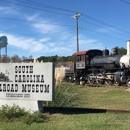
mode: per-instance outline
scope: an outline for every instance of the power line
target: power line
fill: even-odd
[[[105,25],[109,27],[111,27],[123,32],[128,34],[129,33],[130,33],[129,31],[122,29],[117,27],[104,22],[94,18],[85,14],[82,15],[88,18],[101,24]],[[60,8],[48,5],[37,2],[31,1],[33,0],[27,0],[30,1],[32,4],[33,2],[33,5],[43,6],[47,8],[52,8],[57,10],[61,10],[71,12],[75,12],[77,11],[73,11]],[[46,10],[42,10],[45,11],[47,11],[48,12],[60,14],[68,16],[69,16],[71,15],[59,13],[58,12],[54,12]],[[17,1],[25,3],[30,4],[29,2],[24,2],[20,0],[15,0],[15,1],[19,2]],[[35,7],[33,7],[28,7],[30,8],[41,10],[43,9],[33,8]],[[5,1],[11,3],[13,2],[11,2],[4,0]],[[21,6],[25,6],[26,5],[19,5]],[[15,4],[17,3],[12,3]],[[122,35],[124,35],[123,33]],[[27,7],[29,6],[26,6]]]
[[[39,6],[47,8],[55,9],[64,11],[71,12],[75,13],[75,11],[65,9],[53,6],[52,6],[38,2],[32,1],[33,0],[28,0],[28,2],[25,2],[20,0],[16,0],[14,1],[25,3]]]
[[[76,11],[68,10],[61,8],[57,8],[59,7],[52,6],[38,2],[36,2],[32,0],[27,0],[29,1],[28,4],[32,3],[33,5],[43,6],[43,7],[55,9],[64,11],[73,12],[78,12]],[[125,33],[130,33],[130,32],[123,29],[119,29],[119,28],[114,26],[101,21],[97,19],[91,17],[87,15],[84,15],[87,17],[102,24],[104,24],[108,26],[111,26],[119,30],[124,32]],[[120,0],[129,4],[130,4],[130,3],[123,0]],[[15,1],[19,1],[22,2],[24,1],[19,0],[15,0]],[[24,3],[28,3],[26,2],[24,2]],[[35,3],[36,4],[34,4],[34,3]],[[93,23],[93,25],[94,25],[94,24]],[[96,26],[97,26],[97,25],[96,24]],[[107,28],[107,30],[108,30],[108,29]],[[112,30],[111,29],[111,31],[112,31]],[[113,32],[114,32],[114,31],[113,30]],[[118,33],[118,32],[117,31],[117,33]],[[126,35],[125,34],[125,36],[126,36]]]
[[[105,25],[108,26],[112,27],[120,31],[123,31],[125,33],[130,33],[129,31],[122,29],[107,23],[99,20],[87,15],[84,14],[82,15],[92,20]]]
[[[125,3],[130,4],[130,2],[129,2],[122,0],[121,1]]]
[[[33,33],[19,33],[19,35],[40,35],[38,36],[42,35],[43,36],[43,34]],[[59,33],[62,34],[60,33],[65,32],[69,30],[62,30],[64,31],[52,32],[54,33],[49,32],[49,34],[55,34]],[[44,35],[48,35],[48,33],[44,34]],[[12,33],[14,32],[9,32]],[[71,29],[73,29],[72,27]]]
[[[127,41],[126,40],[115,37],[111,36],[101,33],[88,29],[84,28],[83,29],[96,33],[109,37],[123,41]]]
[[[84,16],[101,24],[103,24],[109,27],[116,28],[116,29],[124,32],[125,33],[130,33],[130,32],[119,28],[109,24],[101,21],[92,17],[85,14],[82,15]],[[45,11],[49,12],[63,15],[69,16],[71,15],[59,13],[58,12],[54,12],[46,10],[41,9],[28,6],[19,4],[4,0],[0,0],[1,1],[13,4],[18,5],[25,7],[34,9],[39,10]],[[47,7],[45,8],[51,8],[61,10],[72,12],[76,12],[74,11],[67,10],[60,8],[58,8],[56,7],[43,4],[45,6]],[[20,21],[23,22],[21,21],[26,22],[34,22],[32,21],[27,21],[15,19],[3,18],[4,19],[13,20]],[[31,0],[27,0],[30,1],[37,4],[38,5],[42,3],[35,2]],[[62,25],[65,26],[71,26],[69,25]],[[50,24],[48,23],[43,23],[46,24]],[[53,24],[56,25],[60,25],[58,24]],[[97,26],[100,26],[98,25],[94,24]],[[19,0],[20,2],[22,1],[20,0]],[[39,22],[37,23],[42,23],[40,22]]]
[[[0,17],[0,19],[4,19],[16,21],[21,22],[29,22],[36,23],[47,24],[52,25],[56,25],[60,26],[58,25],[63,26],[68,26],[75,27],[72,25],[67,25],[55,24],[42,22],[36,21],[29,21],[25,20],[17,19],[12,18]]]
[[[70,15],[56,12],[45,10],[33,7],[25,5],[19,4],[12,2],[4,0],[0,0],[0,1],[13,4],[21,6],[28,8],[35,9],[35,10],[39,10],[52,13],[63,15],[67,16],[71,16]]]
[[[122,29],[117,27],[104,22],[94,18],[85,14],[82,15],[90,19],[99,23],[107,26],[110,27],[114,28],[125,33],[130,33],[129,31]],[[52,13],[53,13],[64,15],[69,16],[71,15],[61,13],[55,12],[50,11],[41,9],[28,6],[19,4],[4,0],[1,0],[1,1],[9,3],[18,5],[23,6],[29,8],[40,10],[45,11]],[[43,5],[47,7],[45,8],[51,8],[60,10],[72,12],[76,12],[77,11],[73,11],[60,8],[48,5],[43,4],[38,2],[35,2],[31,0],[27,0],[30,1],[33,3],[35,3],[39,5]],[[20,2],[24,2],[20,0],[19,0]],[[23,3],[27,3],[29,2],[25,2]],[[14,0],[17,1],[18,1],[18,0]],[[123,1],[125,0],[120,0]]]
[[[118,31],[113,31],[112,29],[108,29],[99,25],[95,24],[85,20],[81,19],[79,20],[81,20],[88,23],[98,27],[104,28],[104,29],[118,34],[123,35],[128,37],[130,35],[126,35],[122,33],[116,32]]]
[[[60,26],[58,25],[63,26],[67,26],[76,27],[71,25],[67,25],[53,24],[47,23],[35,21],[29,21],[17,19],[8,18],[0,17],[0,19],[5,19],[12,20],[20,22],[26,22],[39,23],[52,25],[56,25]],[[120,40],[122,40],[122,39],[116,38],[105,34],[101,33],[91,30],[84,28],[83,29],[96,33],[110,37]],[[23,35],[36,35],[34,34],[20,34]],[[80,27],[79,26],[79,28],[80,28]],[[125,40],[123,40],[123,41],[124,41]]]

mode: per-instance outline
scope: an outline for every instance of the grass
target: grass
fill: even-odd
[[[107,130],[118,130],[116,129],[123,130],[123,129],[127,130],[127,129],[129,125],[130,121],[129,122],[130,117],[126,115],[125,114],[123,118],[122,115],[104,114],[83,114],[75,115],[77,114],[71,115],[62,115],[58,114],[57,116],[57,120],[53,121],[52,122],[53,126],[54,125],[55,130],[58,129],[69,130],[67,129],[76,130],[102,130],[106,129]]]
[[[54,117],[52,117],[49,122],[46,122],[38,124],[34,123],[30,125],[27,125],[20,122],[16,122],[10,123],[11,122],[0,123],[0,130],[24,130],[22,129],[29,130],[62,130],[83,130],[129,130],[130,126],[130,117],[129,115],[115,114],[107,114],[103,113],[105,114],[82,114],[66,115],[60,114],[50,115]]]
[[[49,117],[49,121],[47,121],[40,123],[33,123],[30,125],[28,125],[19,121],[15,121],[11,122],[12,121],[4,122],[0,122],[0,130],[24,130],[22,129],[29,130],[42,130],[46,129],[51,130],[70,130],[68,129],[75,130],[125,130],[123,129],[128,130],[130,129],[130,114],[122,114],[102,113],[98,113],[92,114],[94,113],[76,114],[72,114],[54,113],[56,114],[44,113]],[[120,88],[116,88],[112,87],[113,88],[107,87],[109,88],[103,87],[94,87],[80,86],[70,85],[71,89],[68,91],[79,94],[78,95],[79,100],[78,103],[79,103],[78,107],[85,108],[96,108],[109,109],[130,110],[130,103],[129,99],[130,95],[130,92],[128,92],[124,89]]]
[[[71,91],[77,91],[78,94],[79,92],[80,106],[80,107],[87,108],[94,108],[111,109],[126,110],[130,110],[130,101],[129,103],[130,92],[127,92],[125,88],[123,89],[124,88],[107,87],[109,88],[103,87],[91,87],[79,86],[77,87],[73,86],[73,90]]]

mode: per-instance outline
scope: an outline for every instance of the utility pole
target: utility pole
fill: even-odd
[[[79,47],[78,34],[78,18],[83,14],[77,13],[75,13],[77,14],[71,17],[76,19],[76,36],[77,48],[77,52],[79,52]]]

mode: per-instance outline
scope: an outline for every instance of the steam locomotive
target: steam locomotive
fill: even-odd
[[[67,77],[72,80],[79,84],[80,83],[84,82],[85,83],[96,84],[94,83],[100,84],[104,84],[110,85],[114,84],[117,86],[121,85],[122,84],[126,84],[129,88],[130,86],[130,41],[127,41],[127,54],[122,56],[118,54],[118,50],[119,49],[115,48],[112,49],[110,54],[109,55],[109,50],[106,49],[102,50],[104,51],[95,49],[84,51],[75,52],[74,55],[76,55],[76,60],[75,67],[73,67],[73,72],[75,72],[70,74],[66,73],[66,77]]]

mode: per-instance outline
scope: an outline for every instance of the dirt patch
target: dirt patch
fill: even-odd
[[[129,88],[125,90],[128,92],[130,92],[130,88]]]

